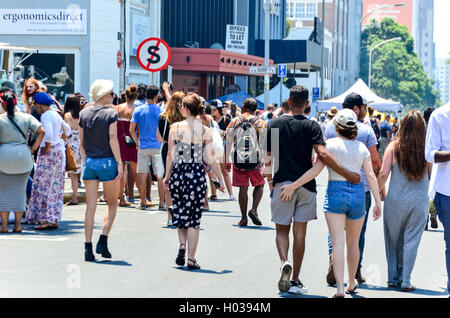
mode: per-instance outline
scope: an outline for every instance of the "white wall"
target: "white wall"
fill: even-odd
[[[117,35],[120,30],[120,3],[116,0],[96,0],[91,2],[90,31],[91,29],[90,49],[91,53],[90,64],[90,81],[91,83],[97,79],[106,79],[114,81],[116,95],[119,90],[119,85],[120,75],[116,57],[117,53],[120,48],[120,42],[117,38]],[[88,78],[83,76],[84,79]]]

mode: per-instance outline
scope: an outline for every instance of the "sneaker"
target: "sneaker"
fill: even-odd
[[[234,195],[230,195],[229,198],[230,201],[236,201],[236,197]]]
[[[436,229],[438,228],[438,225],[436,215],[431,215],[430,218],[431,224],[431,228]]]
[[[333,266],[331,258],[330,257],[329,263],[329,267],[328,272],[326,278],[326,282],[327,280],[328,285],[332,286],[336,284],[336,279],[335,279]]]
[[[291,286],[288,292],[288,293],[293,294],[299,294],[308,293],[308,288],[303,285],[301,281],[298,282],[294,281],[291,280],[290,282]]]
[[[128,197],[127,200],[129,202],[134,204],[135,203],[135,199],[133,198]]]
[[[278,287],[280,292],[284,293],[288,292],[291,286],[290,282],[290,278],[292,271],[292,265],[288,262],[286,262],[282,265],[281,270],[281,276],[278,283]]]

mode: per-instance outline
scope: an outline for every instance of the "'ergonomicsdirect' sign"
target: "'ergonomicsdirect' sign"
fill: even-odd
[[[49,34],[82,35],[87,34],[87,9],[69,9],[0,9],[0,33],[5,34]]]

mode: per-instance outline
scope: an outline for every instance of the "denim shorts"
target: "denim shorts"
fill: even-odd
[[[365,199],[364,184],[362,183],[357,185],[344,181],[329,181],[325,197],[324,208],[326,213],[345,214],[349,220],[358,220],[366,215],[365,204]]]
[[[114,157],[104,158],[94,158],[86,157],[84,167],[83,166],[82,179],[85,180],[98,180],[101,182],[106,182],[114,180],[118,174],[118,168],[117,163]]]

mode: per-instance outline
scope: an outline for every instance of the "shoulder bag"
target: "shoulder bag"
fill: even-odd
[[[165,169],[164,164],[162,157],[162,151],[164,144],[164,136],[167,126],[167,119],[165,119],[165,124],[163,132],[163,137],[162,135],[163,140],[162,140],[159,154],[155,155],[156,166],[154,170],[155,175],[159,178],[163,178],[165,173]]]
[[[74,155],[70,145],[68,141],[68,137],[65,132],[64,125],[62,125],[63,135],[62,133],[62,138],[65,142],[66,163],[65,171],[76,171],[78,170],[78,166]]]

